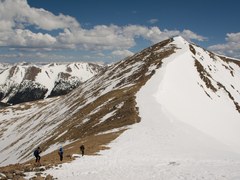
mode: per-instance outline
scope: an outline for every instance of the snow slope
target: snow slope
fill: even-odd
[[[141,89],[136,95],[137,106],[139,107],[139,114],[141,118],[141,122],[134,125],[129,130],[124,132],[119,138],[109,144],[110,150],[101,151],[101,156],[88,156],[80,157],[71,163],[65,163],[60,167],[54,168],[45,172],[47,174],[51,174],[59,179],[90,179],[137,179],[141,180],[152,179],[174,180],[181,179],[189,180],[198,179],[235,180],[240,179],[240,174],[239,170],[240,166],[239,141],[240,135],[238,130],[240,126],[240,114],[236,109],[233,102],[227,98],[228,94],[220,88],[216,93],[205,86],[194,66],[195,59],[189,50],[189,44],[180,37],[176,37],[173,43],[179,48],[176,53],[165,59],[163,65]],[[217,71],[211,74],[214,81],[220,80],[224,81],[228,80],[237,87],[237,82],[233,80],[233,76],[229,76],[225,75],[226,71],[221,71],[222,65],[218,62],[213,63],[207,53],[198,47],[193,46],[203,57],[203,62],[204,66],[216,66]],[[236,92],[234,99],[239,102],[239,97]],[[239,77],[237,71],[235,76]],[[206,95],[205,90],[210,96]]]
[[[9,68],[10,65],[6,63],[0,63],[0,73],[4,70],[8,68]]]
[[[63,73],[62,72],[71,74],[71,76],[76,77],[77,77],[80,82],[83,82],[89,79],[93,76],[98,73],[98,70],[96,71],[95,72],[89,63],[80,63],[64,64],[60,64],[54,63],[50,65],[46,65],[42,67],[42,72],[46,72],[44,73],[39,73],[36,77],[36,81],[44,86],[48,89],[48,91],[45,95],[45,97],[49,96],[51,92],[55,85],[55,83],[60,77],[59,78],[59,73]]]
[[[196,128],[226,145],[230,146],[235,152],[240,152],[240,142],[239,144],[240,133],[239,129],[240,125],[240,114],[235,108],[232,100],[226,98],[228,92],[230,92],[234,99],[239,103],[240,101],[240,93],[235,89],[240,89],[240,85],[238,81],[240,78],[240,71],[234,71],[234,76],[232,76],[230,72],[226,71],[226,67],[232,67],[240,69],[234,64],[229,64],[225,62],[221,62],[220,60],[213,61],[203,49],[195,46],[196,52],[196,59],[200,59],[201,63],[206,70],[208,70],[213,82],[213,84],[218,90],[217,83],[225,84],[227,91],[222,88],[215,92],[207,88],[205,84],[201,80],[198,73],[194,68],[194,61],[192,61],[192,55],[187,50],[188,48],[186,43],[186,47],[182,46],[181,55],[179,55],[175,61],[167,60],[167,64],[165,70],[164,75],[162,75],[162,81],[158,83],[157,91],[154,95],[159,103],[163,106],[165,111],[172,115],[177,119]],[[208,69],[212,67],[213,73]],[[209,96],[206,96],[206,91]]]

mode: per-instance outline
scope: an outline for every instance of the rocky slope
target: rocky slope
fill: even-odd
[[[90,78],[96,74],[103,69],[103,66],[97,64],[89,63],[56,63],[41,65],[37,65],[25,63],[21,63],[13,65],[5,64],[0,64],[0,98],[1,102],[11,104],[17,104],[23,102],[31,101],[45,98],[55,96],[66,94],[78,86],[83,82]]]

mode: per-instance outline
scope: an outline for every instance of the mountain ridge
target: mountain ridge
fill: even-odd
[[[24,160],[26,157],[30,158],[32,154],[31,151],[34,145],[44,146],[45,151],[52,144],[63,142],[67,140],[89,136],[114,129],[118,132],[118,128],[126,129],[128,125],[138,122],[137,110],[135,106],[134,94],[137,90],[154,72],[142,63],[136,64],[136,69],[140,65],[145,72],[143,75],[141,70],[136,71],[132,65],[134,65],[136,60],[135,58],[140,59],[143,57],[153,57],[150,59],[145,59],[146,63],[157,63],[153,66],[160,66],[161,62],[161,59],[173,53],[172,47],[163,52],[158,61],[154,62],[155,55],[151,53],[151,48],[147,48],[143,53],[137,54],[126,61],[121,61],[98,74],[93,78],[88,80],[73,91],[64,96],[34,103],[28,103],[20,105],[16,105],[10,108],[6,108],[1,111],[2,114],[1,121],[3,121],[9,117],[9,111],[16,112],[12,114],[11,123],[20,123],[22,126],[17,126],[19,129],[19,139],[13,140],[17,147],[18,146],[22,137],[27,140],[28,146],[20,157]],[[99,119],[103,118],[105,114],[108,114],[115,110],[117,110],[112,118],[110,117],[102,123],[99,123]],[[155,49],[159,49],[171,41],[168,40],[153,46]],[[43,128],[46,134],[41,138],[33,136],[34,132],[37,134],[41,134],[42,130]],[[6,153],[9,151],[14,152],[14,150],[9,145],[7,149],[5,145]],[[10,129],[4,132],[10,136],[11,136]],[[114,117],[121,121],[113,122]],[[126,102],[125,106],[120,106],[122,102]],[[137,82],[132,84],[128,84],[133,80]],[[104,108],[98,108],[98,111],[95,109],[99,106]],[[42,122],[43,122],[40,127],[37,125]],[[23,115],[30,113],[29,116]],[[20,146],[19,151],[23,150]],[[139,85],[135,85],[138,81]],[[7,145],[10,141],[6,141]],[[30,125],[23,125],[30,123]],[[122,108],[117,108],[119,106]]]
[[[108,149],[111,155],[115,153],[111,148],[118,149],[119,155],[124,155],[119,152],[128,152],[127,157],[136,161],[134,154],[140,153],[145,155],[137,158],[141,161],[143,157],[154,158],[149,151],[141,148],[141,139],[137,138],[137,134],[145,133],[149,135],[156,133],[152,140],[144,139],[150,148],[167,157],[175,154],[176,158],[184,157],[191,158],[212,156],[216,152],[220,157],[227,151],[235,156],[236,151],[240,150],[239,139],[240,135],[238,130],[240,126],[239,121],[240,114],[238,109],[240,88],[238,83],[240,76],[240,67],[235,60],[225,59],[188,42],[179,36],[156,44],[124,60],[114,64],[87,81],[71,92],[61,97],[18,105],[0,110],[1,115],[0,119],[1,137],[0,162],[5,165],[15,162],[25,162],[31,159],[32,149],[37,146],[43,147],[44,155],[50,159],[49,153],[54,153],[60,144],[66,149],[66,153],[77,153],[79,143],[87,143],[87,148],[94,154],[103,149]],[[139,93],[145,88],[152,88],[154,83],[154,89],[149,94],[139,97]],[[123,144],[129,144],[129,149],[126,145],[123,150],[120,149]],[[16,132],[18,138],[12,135],[11,132]],[[139,132],[143,128],[146,127],[146,131]],[[103,135],[106,141],[100,141]],[[142,128],[135,130],[136,125]],[[16,150],[22,153],[14,153]],[[24,149],[20,144],[24,144]],[[153,82],[148,84],[154,78]]]

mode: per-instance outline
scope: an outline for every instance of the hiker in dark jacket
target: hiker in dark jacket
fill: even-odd
[[[63,159],[63,149],[64,148],[60,147],[58,153],[60,157],[60,161],[64,160]]]
[[[36,159],[36,163],[40,163],[40,160],[41,158],[39,154],[41,153],[41,150],[39,146],[34,152],[34,155]]]
[[[82,157],[84,155],[84,151],[85,149],[84,145],[81,145],[80,148],[80,150],[82,154]]]

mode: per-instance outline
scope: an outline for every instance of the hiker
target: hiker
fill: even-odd
[[[36,159],[36,163],[40,163],[40,160],[41,158],[39,154],[41,153],[41,150],[39,146],[34,152],[34,155]]]
[[[82,154],[82,157],[84,155],[84,151],[85,149],[84,145],[81,145],[80,148],[80,150]]]
[[[58,153],[60,157],[60,161],[64,160],[63,159],[63,149],[64,148],[60,147]]]

